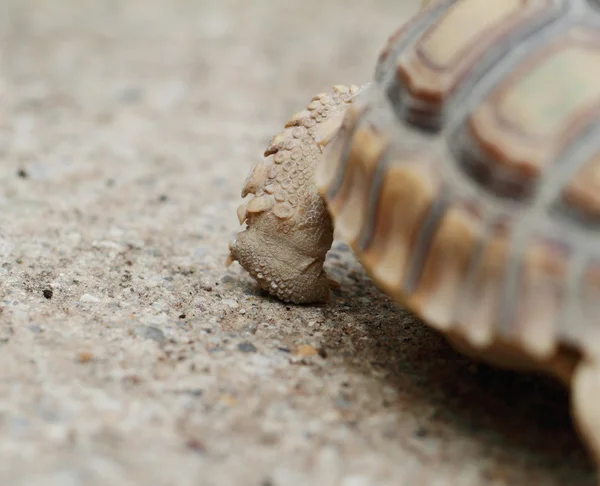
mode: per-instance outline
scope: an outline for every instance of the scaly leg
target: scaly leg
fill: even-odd
[[[230,244],[230,255],[228,262],[237,261],[256,279],[262,288],[283,301],[297,303],[325,302],[329,299],[332,282],[323,269],[325,258],[333,242],[333,225],[324,203],[315,186],[314,170],[322,155],[322,150],[335,135],[342,123],[345,109],[359,90],[358,86],[335,86],[332,92],[316,95],[305,110],[295,115],[287,122],[285,130],[271,141],[265,153],[266,160],[254,167],[247,179],[241,194],[243,198],[249,195],[253,195],[238,208],[238,217],[241,225],[246,221],[247,227]]]

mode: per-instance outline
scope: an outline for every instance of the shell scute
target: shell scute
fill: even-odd
[[[506,52],[515,41],[559,16],[565,5],[564,1],[547,0],[457,0],[448,7],[439,20],[422,33],[413,44],[398,55],[396,74],[392,91],[393,101],[404,107],[407,119],[420,125],[438,129],[443,123],[445,106],[470,74],[481,69],[482,63],[492,64]]]
[[[557,39],[529,55],[484,101],[473,113],[468,126],[472,141],[477,144],[481,153],[479,164],[499,165],[524,185],[533,185],[568,145],[578,138],[589,125],[597,120],[600,110],[600,29],[574,27]]]

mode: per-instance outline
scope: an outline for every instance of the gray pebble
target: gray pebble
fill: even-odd
[[[39,334],[43,332],[42,328],[39,325],[35,324],[30,324],[28,327],[28,328],[32,333]]]
[[[245,353],[252,353],[257,352],[257,348],[250,342],[246,341],[243,342],[238,344],[238,350]]]
[[[136,335],[142,338],[146,339],[150,339],[162,344],[166,341],[166,337],[163,332],[163,331],[155,327],[142,325],[136,328]]]

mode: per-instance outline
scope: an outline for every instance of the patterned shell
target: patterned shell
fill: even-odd
[[[390,38],[377,63],[375,80],[359,93],[347,111],[341,130],[327,147],[325,160],[316,170],[316,183],[326,202],[340,236],[348,241],[375,282],[395,299],[403,302],[439,330],[458,330],[474,347],[485,347],[499,338],[518,343],[525,351],[540,358],[550,356],[560,343],[597,352],[600,347],[600,0],[439,0],[433,2]]]

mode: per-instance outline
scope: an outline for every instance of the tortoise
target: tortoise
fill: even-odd
[[[268,145],[264,161],[252,168],[241,194],[246,199],[236,213],[246,228],[230,243],[229,263],[237,260],[264,289],[285,302],[300,303],[328,302],[333,282],[322,268],[335,231],[351,248],[376,287],[443,334],[463,353],[514,370],[534,370],[554,375],[568,387],[576,425],[597,464],[600,460],[600,0],[429,0],[389,38],[377,61],[373,80],[363,85],[339,86],[314,97],[306,109],[294,115]]]

